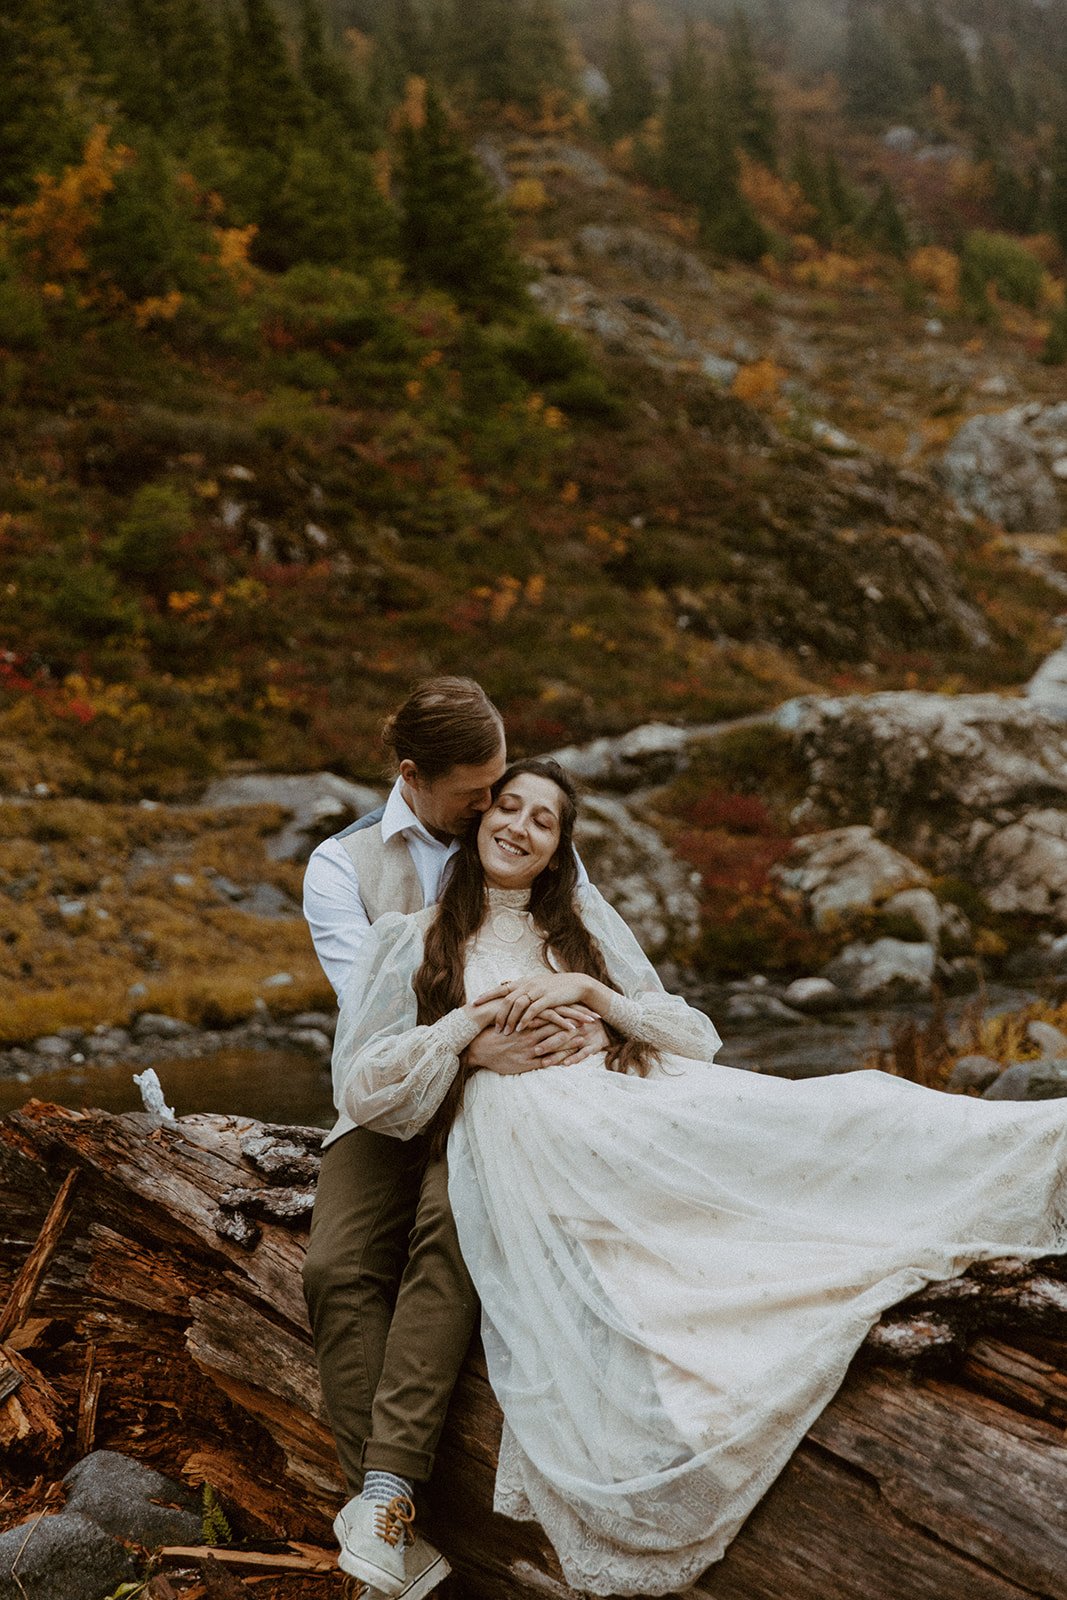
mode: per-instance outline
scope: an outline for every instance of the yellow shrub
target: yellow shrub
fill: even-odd
[[[732,391],[736,398],[753,405],[759,405],[775,399],[787,374],[769,357],[741,367],[734,379]]]
[[[549,198],[542,180],[536,177],[523,177],[516,181],[508,196],[508,202],[511,209],[520,214],[537,214],[546,209],[549,204]]]
[[[739,155],[741,192],[760,219],[785,232],[798,232],[808,225],[815,214],[814,209],[805,199],[798,185],[784,180],[742,151]]]
[[[955,300],[958,292],[960,276],[960,260],[954,252],[935,245],[928,245],[915,250],[910,257],[908,264],[911,275],[925,288],[935,295],[940,301],[950,302]]]

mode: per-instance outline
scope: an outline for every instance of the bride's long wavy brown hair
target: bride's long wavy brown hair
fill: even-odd
[[[580,917],[576,902],[577,866],[572,842],[577,811],[577,790],[563,767],[550,758],[520,760],[512,764],[492,788],[493,801],[517,775],[527,773],[550,780],[561,792],[560,839],[552,861],[531,885],[529,909],[541,940],[544,957],[561,971],[583,972],[621,993],[609,974],[601,948]],[[476,818],[463,837],[451,873],[426,936],[423,961],[413,980],[418,1024],[431,1024],[465,1003],[464,968],[468,942],[482,925],[488,910],[487,887],[476,841],[482,817]],[[616,1035],[609,1027],[608,1069],[645,1075],[657,1058],[652,1046]],[[461,1106],[466,1085],[473,1071],[461,1058],[460,1069],[430,1127],[432,1153],[441,1153],[450,1127]]]

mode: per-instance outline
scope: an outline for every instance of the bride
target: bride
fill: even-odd
[[[686,1586],[719,1557],[842,1380],[850,1359],[883,1309],[926,1284],[1003,1253],[1033,1257],[1067,1247],[1067,1110],[1062,1100],[1026,1105],[947,1096],[871,1070],[793,1083],[713,1064],[720,1041],[710,1021],[665,990],[626,925],[591,885],[575,891],[575,789],[554,761],[516,762],[495,787],[493,804],[464,843],[440,904],[414,915],[379,918],[342,1015],[333,1065],[339,1100],[360,1124],[404,1138],[429,1127],[448,1140],[449,1190],[464,1256],[481,1299],[487,1369],[505,1419],[496,1486],[496,1510],[544,1525],[570,1585],[599,1594],[663,1594]],[[482,1027],[520,1032],[550,1008],[588,1006],[606,1021],[611,1048],[575,1066],[465,1076],[459,1056]]]

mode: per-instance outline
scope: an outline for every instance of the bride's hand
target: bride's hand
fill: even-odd
[[[547,973],[543,976],[535,975],[501,986],[493,995],[502,994],[496,1025],[506,1034],[525,1030],[537,1024],[549,1013],[562,1011],[565,1017],[567,1008],[577,1007],[596,1010],[598,1002],[606,991],[596,980],[580,973]]]

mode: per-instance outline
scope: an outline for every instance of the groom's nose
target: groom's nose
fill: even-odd
[[[486,787],[477,798],[472,801],[472,805],[474,810],[480,813],[486,812],[489,808],[492,802],[492,793],[490,788]]]

